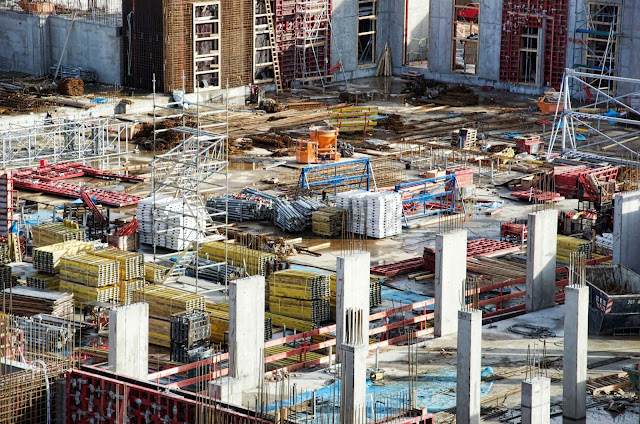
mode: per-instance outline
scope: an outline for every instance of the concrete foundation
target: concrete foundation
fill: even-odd
[[[109,310],[109,350],[108,359],[109,367],[114,373],[146,381],[148,373],[148,353],[149,307],[147,303],[137,303]]]
[[[482,312],[478,310],[458,311],[457,357],[456,417],[456,423],[461,424],[480,424],[480,416],[481,355],[482,325]]]
[[[637,273],[640,273],[640,256],[637,254],[640,249],[640,191],[634,191],[615,195],[615,200],[613,230],[613,263],[623,265]]]
[[[458,312],[461,306],[462,285],[466,278],[467,230],[459,230],[449,233],[436,235],[435,294],[435,322],[434,335],[439,337],[455,333],[457,329]]]
[[[550,420],[550,378],[537,377],[522,382],[521,403],[521,420],[522,424],[549,424]]]
[[[563,357],[563,413],[566,418],[579,420],[586,417],[586,390],[588,343],[588,322],[589,290],[588,286],[566,286],[565,292],[564,352]]]
[[[550,307],[555,306],[555,286],[557,239],[557,210],[547,210],[542,212],[530,213],[528,219],[528,232],[526,266],[526,287],[525,304],[527,313]]]
[[[363,252],[337,258],[336,305],[336,353],[340,353],[340,348],[345,336],[344,332],[345,326],[344,320],[348,310],[353,309],[358,309],[366,311],[367,319],[370,308],[369,292],[370,280],[370,252]],[[360,329],[363,333],[359,336],[364,340],[368,339],[368,318]]]

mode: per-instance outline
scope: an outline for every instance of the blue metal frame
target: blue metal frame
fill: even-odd
[[[369,191],[372,187],[375,189],[375,180],[369,158],[364,158],[346,162],[340,162],[304,167],[301,172],[296,190],[296,196],[306,192],[313,196],[323,192],[327,193],[329,188],[333,188],[329,194],[329,197],[335,197],[338,192],[338,186],[345,186],[357,189]],[[334,171],[329,173],[333,175],[327,178],[326,172],[321,172],[328,169]],[[321,180],[313,181],[313,176],[320,176]]]
[[[402,195],[403,215],[404,226],[408,228],[408,221],[414,219],[446,212],[450,212],[454,213],[456,209],[458,186],[455,174],[452,174],[444,176],[397,184],[394,190]],[[426,203],[436,203],[439,207],[436,209]],[[420,187],[420,192],[416,193],[416,187]],[[405,209],[404,205],[411,205],[409,208]],[[406,194],[412,195],[405,199]],[[406,190],[411,187],[414,190]]]

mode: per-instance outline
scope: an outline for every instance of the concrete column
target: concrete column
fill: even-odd
[[[210,388],[210,395],[214,398],[228,403],[241,404],[243,391],[258,387],[263,375],[265,284],[265,278],[261,276],[253,276],[231,281],[229,287],[229,375],[213,382]]]
[[[566,286],[565,292],[564,352],[563,357],[563,413],[565,418],[580,420],[586,417],[586,390],[588,343],[588,318],[589,290],[588,286]]]
[[[640,257],[637,253],[640,248],[640,220],[640,191],[634,191],[615,195],[615,199],[613,229],[613,263],[623,265],[629,268],[635,272],[640,274]]]
[[[369,297],[370,285],[370,252],[361,252],[337,258],[336,303],[336,354],[339,354],[341,345],[344,338],[344,331],[345,327],[344,323],[345,315],[349,309],[360,309],[366,312],[366,319],[360,329],[362,339],[367,340],[369,327],[368,322],[368,316],[370,308],[370,301]]]
[[[466,278],[467,234],[467,230],[459,230],[436,235],[435,291],[435,324],[434,333],[436,337],[456,333],[458,312],[461,307],[461,299],[462,285]]]
[[[146,380],[148,375],[149,317],[149,305],[145,303],[138,303],[109,310],[109,349],[108,358],[109,368],[115,373],[142,380]]]
[[[481,352],[482,326],[482,314],[480,310],[458,311],[457,357],[456,417],[456,424],[480,424],[480,418]]]
[[[364,318],[368,316],[368,312],[358,308],[348,309],[345,315],[345,329],[340,352],[341,362],[341,401],[340,424],[366,424],[366,362],[368,350],[368,338],[362,338],[362,328],[365,322]]]
[[[521,420],[522,424],[550,424],[550,379],[543,377],[537,377],[522,382],[521,403]]]
[[[525,300],[526,312],[531,312],[555,306],[555,283],[557,240],[557,210],[547,210],[529,214],[528,221],[528,232],[526,266],[526,291]]]

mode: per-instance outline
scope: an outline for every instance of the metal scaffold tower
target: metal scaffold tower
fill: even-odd
[[[640,80],[613,76],[600,76],[597,80],[602,81],[605,88],[595,85],[591,79],[592,74],[566,68],[561,88],[548,149],[547,156],[551,158],[556,143],[560,143],[560,154],[566,156],[583,157],[596,155],[577,151],[605,143],[613,143],[628,152],[637,159],[638,153],[625,145],[626,142],[637,138],[640,134]],[[629,87],[626,94],[614,96],[606,89],[614,84],[624,84]],[[573,91],[580,94],[588,91],[593,94],[590,102],[578,104],[578,100],[572,97],[572,86]],[[615,125],[632,125],[633,131],[615,131]],[[610,161],[616,161],[622,164],[626,161],[619,158],[609,158]],[[589,134],[589,138],[581,135],[581,133]]]
[[[330,25],[330,16],[331,0],[308,0],[296,4],[296,20],[299,26],[296,31],[295,58],[295,80],[304,83],[321,81],[323,88],[329,77]]]
[[[206,198],[213,196],[228,196],[228,108],[189,104],[183,100],[171,102],[164,106],[156,104],[154,91],[154,142],[164,131],[175,131],[182,135],[182,142],[168,152],[154,156],[152,163],[152,191],[149,200],[151,208],[151,226],[155,261],[169,260],[171,270],[163,283],[185,287],[188,283],[176,281],[189,269],[195,278],[194,288],[197,293],[207,292],[198,278],[202,269],[224,265],[201,260],[197,254],[203,242],[221,240],[226,236],[222,230],[227,224],[227,209],[210,212],[206,205]],[[158,118],[179,120],[182,124],[170,129],[159,129],[156,125]],[[177,258],[175,253],[162,255],[157,252],[158,246],[179,252]]]
[[[576,24],[575,34],[573,40],[574,46],[573,68],[589,75],[585,80],[602,91],[606,91],[611,94],[615,93],[615,81],[600,78],[604,76],[617,76],[619,41],[621,35],[624,0],[619,0],[606,3],[587,1],[582,2],[582,10],[577,13],[578,18]],[[588,100],[592,99],[593,94],[588,90],[583,93]],[[574,92],[583,87],[574,87]]]
[[[134,123],[121,121],[113,118],[88,118],[72,120],[59,118],[47,119],[35,122],[29,126],[12,124],[7,128],[0,131],[1,150],[0,155],[0,168],[12,168],[25,167],[37,165],[41,159],[47,159],[53,162],[70,161],[78,161],[84,164],[91,162],[98,162],[96,166],[102,168],[108,165],[110,161],[129,153],[129,136]]]

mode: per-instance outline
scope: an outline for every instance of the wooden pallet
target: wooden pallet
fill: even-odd
[[[616,390],[632,385],[631,382],[626,372],[619,372],[621,373],[612,374],[587,380],[587,389],[595,396],[604,395]]]

